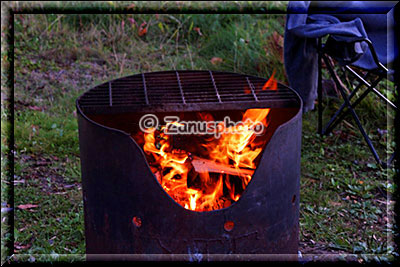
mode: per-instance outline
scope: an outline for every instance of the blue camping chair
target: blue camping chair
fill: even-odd
[[[290,86],[298,92],[304,101],[304,112],[314,109],[314,101],[318,98],[318,132],[322,135],[327,135],[350,113],[378,164],[384,167],[389,166],[393,160],[395,153],[391,155],[387,161],[381,160],[374,146],[362,125],[358,116],[354,109],[370,92],[374,93],[377,97],[386,102],[389,107],[398,110],[397,106],[375,88],[382,79],[394,80],[393,63],[398,56],[398,50],[394,30],[394,7],[397,2],[376,2],[362,1],[340,2],[295,1],[289,3],[285,34],[284,54],[285,60],[285,67]],[[323,62],[329,72],[343,100],[342,104],[324,127],[322,120],[322,98],[323,94],[322,85],[322,72]],[[332,59],[339,63],[340,69],[352,75],[358,83],[354,90],[349,90],[335,70]],[[362,93],[358,94],[362,87],[366,87]],[[345,78],[348,83],[348,77],[346,73]],[[372,77],[372,81],[366,81]]]

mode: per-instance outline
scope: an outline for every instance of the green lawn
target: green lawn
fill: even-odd
[[[276,70],[276,79],[287,84],[282,59],[285,14],[264,14],[134,14],[91,14],[85,15],[63,14],[16,14],[14,18],[14,135],[15,141],[14,178],[10,180],[2,176],[2,193],[7,193],[5,187],[14,185],[14,229],[9,229],[5,223],[2,228],[14,233],[14,254],[37,254],[19,260],[71,260],[66,254],[85,254],[83,213],[77,123],[74,100],[85,91],[98,84],[116,78],[142,72],[176,69],[205,69],[230,71],[268,77]],[[389,238],[393,237],[392,217],[393,202],[390,197],[394,191],[393,169],[385,170],[376,165],[373,158],[350,116],[329,136],[321,139],[316,133],[317,113],[313,111],[303,115],[300,217],[300,251],[304,254],[359,254],[358,260],[390,260],[393,256],[393,244]],[[387,129],[386,121],[373,114],[386,111],[386,107],[370,97],[358,110],[364,114],[361,118],[382,152],[386,150],[386,144],[389,140],[389,151],[395,146],[390,139],[391,127],[388,134],[379,135],[377,129]],[[248,4],[247,3],[226,5],[222,8],[244,10],[265,8],[285,10],[285,3]],[[6,103],[2,99],[2,149],[7,146],[7,132],[12,126],[6,123],[7,114]],[[326,119],[338,102],[331,99],[325,113]],[[2,243],[11,240],[10,234],[2,233]],[[168,10],[171,4],[152,3]],[[16,207],[27,204],[38,205],[28,209]],[[219,3],[209,3],[209,8],[221,8]],[[125,5],[111,2],[107,5],[121,7]],[[144,4],[137,3],[136,8],[146,8]],[[2,209],[2,218],[9,214]],[[53,254],[43,258],[38,254]],[[220,58],[217,63],[211,58]]]

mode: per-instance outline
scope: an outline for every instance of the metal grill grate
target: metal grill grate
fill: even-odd
[[[146,112],[158,112],[189,111],[256,108],[295,107],[300,107],[299,98],[295,92],[284,85],[278,84],[278,90],[260,90],[268,79],[233,73],[214,71],[185,71],[169,71],[146,73],[120,78],[97,86],[83,94],[78,100],[78,104],[83,111],[89,113],[106,113],[133,112],[141,111]]]

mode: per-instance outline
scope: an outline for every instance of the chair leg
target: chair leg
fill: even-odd
[[[342,112],[345,107],[346,107],[346,103],[343,103],[341,106],[335,113],[330,120],[326,125],[322,132],[323,135],[328,135],[341,120],[342,119],[338,119],[338,117]],[[360,82],[355,89],[351,92],[349,96],[349,100],[351,100],[356,93],[364,84],[361,82]],[[364,77],[365,78],[367,78],[369,76],[369,72],[368,71]],[[336,120],[338,121],[333,125],[332,125],[335,121]]]
[[[341,107],[341,110],[337,112],[337,118],[335,118],[336,120],[331,122],[324,130],[324,131],[328,133],[332,131],[344,118],[348,113],[349,115],[350,110],[348,108],[346,111],[342,112],[344,108],[344,107],[348,106],[344,102]],[[373,88],[374,87],[384,78],[382,77],[378,77],[361,95],[361,96],[356,99],[351,106],[353,108],[354,108],[371,92]]]
[[[350,112],[349,107],[346,111],[342,112],[342,111],[347,105],[346,101],[343,105],[342,103],[341,109],[336,112],[334,116],[323,131],[324,136],[334,129],[338,123],[342,121],[346,115]],[[390,166],[393,161],[395,154],[395,152],[392,154],[387,162],[380,160],[378,155],[371,141],[367,134],[363,134],[364,138],[365,139],[373,154],[379,165],[380,163],[382,167],[386,168]],[[353,109],[367,96],[369,92],[373,91],[373,87],[377,85],[383,78],[384,77],[379,77],[371,84],[366,84],[368,85],[368,89],[358,98],[352,103],[354,104],[350,104],[351,108]],[[351,94],[348,99],[349,101],[351,98]],[[397,109],[397,107],[392,105],[390,106],[392,106]],[[392,103],[390,102],[386,102],[390,104]],[[361,133],[363,133],[362,130]]]
[[[368,145],[374,157],[378,164],[383,165],[381,160],[380,160],[379,156],[374,147],[370,139],[362,126],[360,121],[356,113],[353,108],[352,104],[350,103],[349,99],[343,89],[342,86],[339,86],[339,90],[343,98],[348,109],[347,109],[351,114],[357,125],[360,131]],[[329,61],[323,54],[322,56],[324,60],[324,61],[327,66],[328,70],[335,81],[336,84],[340,85],[340,82]],[[355,102],[353,105],[355,106]]]

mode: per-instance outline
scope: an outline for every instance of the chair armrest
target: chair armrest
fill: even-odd
[[[378,58],[375,50],[370,40],[366,38],[359,40],[351,42],[337,41],[330,35],[325,43],[322,48],[322,52],[327,54],[336,60],[342,65],[349,65],[358,60],[369,48],[374,61],[378,68],[386,72],[389,70],[380,62]]]

